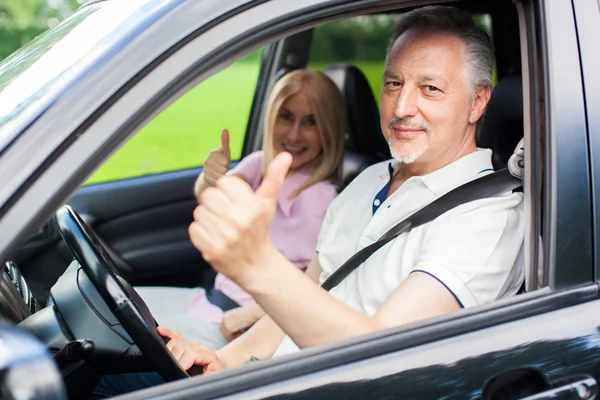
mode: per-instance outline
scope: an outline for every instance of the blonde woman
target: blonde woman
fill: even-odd
[[[277,208],[271,231],[272,241],[281,253],[299,268],[305,270],[313,257],[320,228],[328,206],[337,194],[336,184],[339,177],[344,148],[345,116],[342,96],[335,85],[323,73],[307,70],[296,70],[283,76],[275,85],[269,98],[264,119],[263,151],[255,152],[242,159],[234,169],[230,170],[229,134],[227,130],[222,131],[222,147],[211,152],[205,161],[203,173],[199,176],[194,186],[194,192],[199,202],[202,191],[215,184],[218,179],[225,174],[237,176],[247,182],[255,191],[260,184],[265,168],[278,153],[285,151],[291,154],[293,159],[288,176],[279,195]],[[215,281],[215,287],[209,290],[178,288],[136,288],[149,307],[159,324],[181,332],[187,340],[202,343],[208,347],[215,349],[222,347],[265,314],[251,296],[224,275],[218,274]]]

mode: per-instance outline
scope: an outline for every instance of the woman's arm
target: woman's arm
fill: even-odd
[[[252,326],[256,322],[266,314],[258,304],[251,305],[235,308],[224,313],[222,321],[220,325],[220,330],[224,337],[229,341],[231,341],[240,335],[245,330]]]

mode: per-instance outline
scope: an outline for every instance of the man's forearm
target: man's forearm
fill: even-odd
[[[227,368],[229,368],[241,365],[249,361],[252,356],[260,359],[269,358],[273,355],[285,335],[279,326],[268,316],[264,316],[245,333],[221,349],[217,353]]]
[[[292,339],[301,348],[313,346],[319,344],[376,331],[385,328],[377,320],[351,308],[329,294],[290,263],[287,259],[277,252],[261,270],[261,275],[238,283],[253,296],[266,312]]]

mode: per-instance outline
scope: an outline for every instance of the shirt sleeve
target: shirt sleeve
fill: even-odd
[[[524,278],[523,266],[524,214],[520,194],[513,194],[502,198],[486,199],[470,203],[458,207],[447,216],[434,221],[426,236],[412,272],[426,273],[436,279],[448,289],[463,307],[470,307],[486,303],[517,292]]]
[[[238,174],[242,175],[253,190],[257,189],[262,179],[262,169],[263,155],[262,151],[258,151],[250,154],[242,159],[233,169],[229,171],[229,174]]]

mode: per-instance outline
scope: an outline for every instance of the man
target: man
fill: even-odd
[[[397,24],[388,51],[380,104],[381,124],[394,160],[372,166],[359,175],[334,201],[328,210],[319,238],[316,255],[304,275],[281,255],[270,242],[269,231],[278,193],[291,161],[290,154],[281,153],[269,166],[261,186],[256,192],[238,178],[225,176],[204,192],[189,230],[192,242],[215,269],[231,278],[254,297],[267,314],[247,332],[216,353],[200,344],[187,342],[176,332],[159,326],[159,334],[171,339],[167,346],[186,371],[194,365],[211,372],[333,341],[421,320],[516,294],[523,280],[523,249],[524,227],[521,193],[512,193],[461,205],[430,222],[401,235],[380,249],[329,293],[318,286],[357,251],[372,243],[398,222],[452,189],[492,171],[491,151],[475,148],[476,131],[491,94],[493,55],[489,36],[475,25],[470,15],[450,7],[425,7],[406,13]]]
[[[215,354],[201,345],[186,342],[175,332],[159,327],[159,333],[171,339],[167,346],[185,369],[198,365],[209,371],[236,366],[255,358],[266,358],[329,342],[420,320],[516,294],[523,280],[522,257],[524,228],[521,194],[515,193],[461,205],[433,221],[400,236],[373,255],[339,285],[328,293],[318,285],[355,253],[375,241],[391,227],[449,190],[492,171],[491,151],[475,148],[476,131],[490,97],[493,57],[489,36],[475,25],[470,15],[451,7],[426,7],[407,13],[398,23],[388,51],[381,98],[381,124],[395,162],[373,165],[355,179],[330,206],[319,239],[317,254],[305,275],[296,270],[269,242],[269,229],[278,192],[291,161],[289,154],[280,154],[269,167],[261,187],[254,193],[237,178],[225,177],[205,193],[200,206],[194,212],[195,221],[189,228],[191,240],[216,270],[228,276],[251,294],[268,314],[245,334]]]

